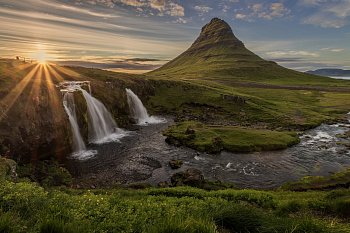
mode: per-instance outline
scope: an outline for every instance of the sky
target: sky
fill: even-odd
[[[19,56],[29,59],[54,61],[64,65],[80,65],[135,73],[139,73],[154,69],[174,58],[188,48],[199,34],[202,27],[214,17],[219,17],[230,24],[236,36],[245,43],[246,47],[265,59],[275,61],[286,67],[302,71],[320,68],[337,68],[350,69],[350,0],[297,0],[293,1],[283,0],[267,1],[245,0],[56,0],[0,0],[0,57],[11,58]]]

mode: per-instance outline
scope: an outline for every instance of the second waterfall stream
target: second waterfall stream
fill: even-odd
[[[167,120],[153,116],[149,116],[149,115],[141,100],[139,98],[131,89],[126,88],[127,99],[132,117],[134,118],[138,125],[143,125],[154,124],[163,123]]]

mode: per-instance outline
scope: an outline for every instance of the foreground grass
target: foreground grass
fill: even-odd
[[[223,150],[234,152],[249,152],[267,150],[273,150],[284,149],[299,142],[299,139],[296,133],[254,129],[229,126],[218,126],[206,125],[195,122],[183,122],[170,127],[164,134],[166,136],[169,143],[185,145],[199,151],[211,152],[212,153],[219,152]]]
[[[285,190],[299,191],[312,190],[328,190],[338,188],[349,188],[350,186],[350,168],[347,169],[347,170],[336,173],[330,176],[325,177],[321,176],[309,176],[305,177],[299,181],[295,182],[292,182],[284,184],[281,188]]]
[[[200,233],[211,232],[307,232],[349,232],[350,226],[347,220],[350,212],[350,190],[340,190],[332,192],[306,192],[302,193],[284,192],[271,192],[248,190],[235,190],[207,191],[186,187],[160,189],[134,190],[75,190],[63,188],[45,189],[33,183],[14,183],[5,181],[0,184],[0,232],[164,232],[196,232]]]

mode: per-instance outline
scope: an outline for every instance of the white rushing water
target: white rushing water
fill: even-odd
[[[102,103],[97,99],[88,93],[88,92],[81,88],[81,90],[86,101],[89,121],[89,141],[92,143],[100,144],[114,141],[118,141],[122,137],[126,136],[126,132],[118,128],[116,123],[111,114]]]
[[[74,93],[70,92],[66,92],[63,98],[63,102],[64,108],[69,118],[69,120],[71,127],[73,138],[73,151],[76,152],[84,150],[86,150],[86,146],[81,135],[78,124],[76,115],[74,97]]]
[[[73,152],[72,157],[82,160],[84,160],[93,157],[96,153],[97,155],[97,151],[91,150],[86,150],[86,146],[84,142],[80,132],[76,114],[74,96],[74,92],[68,91],[64,93],[63,102],[64,108],[68,116],[71,127],[73,142]]]
[[[127,99],[128,103],[132,117],[136,120],[138,125],[158,124],[166,122],[166,120],[164,119],[153,116],[149,116],[147,110],[144,106],[142,102],[136,94],[131,90],[127,88],[126,87]]]
[[[92,157],[98,153],[94,150],[87,150],[79,128],[75,107],[74,92],[81,92],[85,99],[87,106],[89,137],[89,142],[99,144],[115,141],[119,141],[120,138],[126,136],[126,132],[118,128],[116,123],[110,113],[102,103],[91,95],[91,87],[89,81],[74,81],[68,82],[69,81],[60,83],[61,92],[64,93],[63,102],[64,108],[68,116],[71,127],[73,139],[73,152],[72,157],[80,160],[84,160]],[[88,92],[82,88],[84,86],[88,87],[89,92]]]

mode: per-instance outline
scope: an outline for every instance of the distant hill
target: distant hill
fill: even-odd
[[[312,71],[306,71],[306,73],[317,75],[324,76],[333,76],[346,77],[350,77],[350,70],[336,69],[328,68],[324,68],[326,69],[319,69]]]

